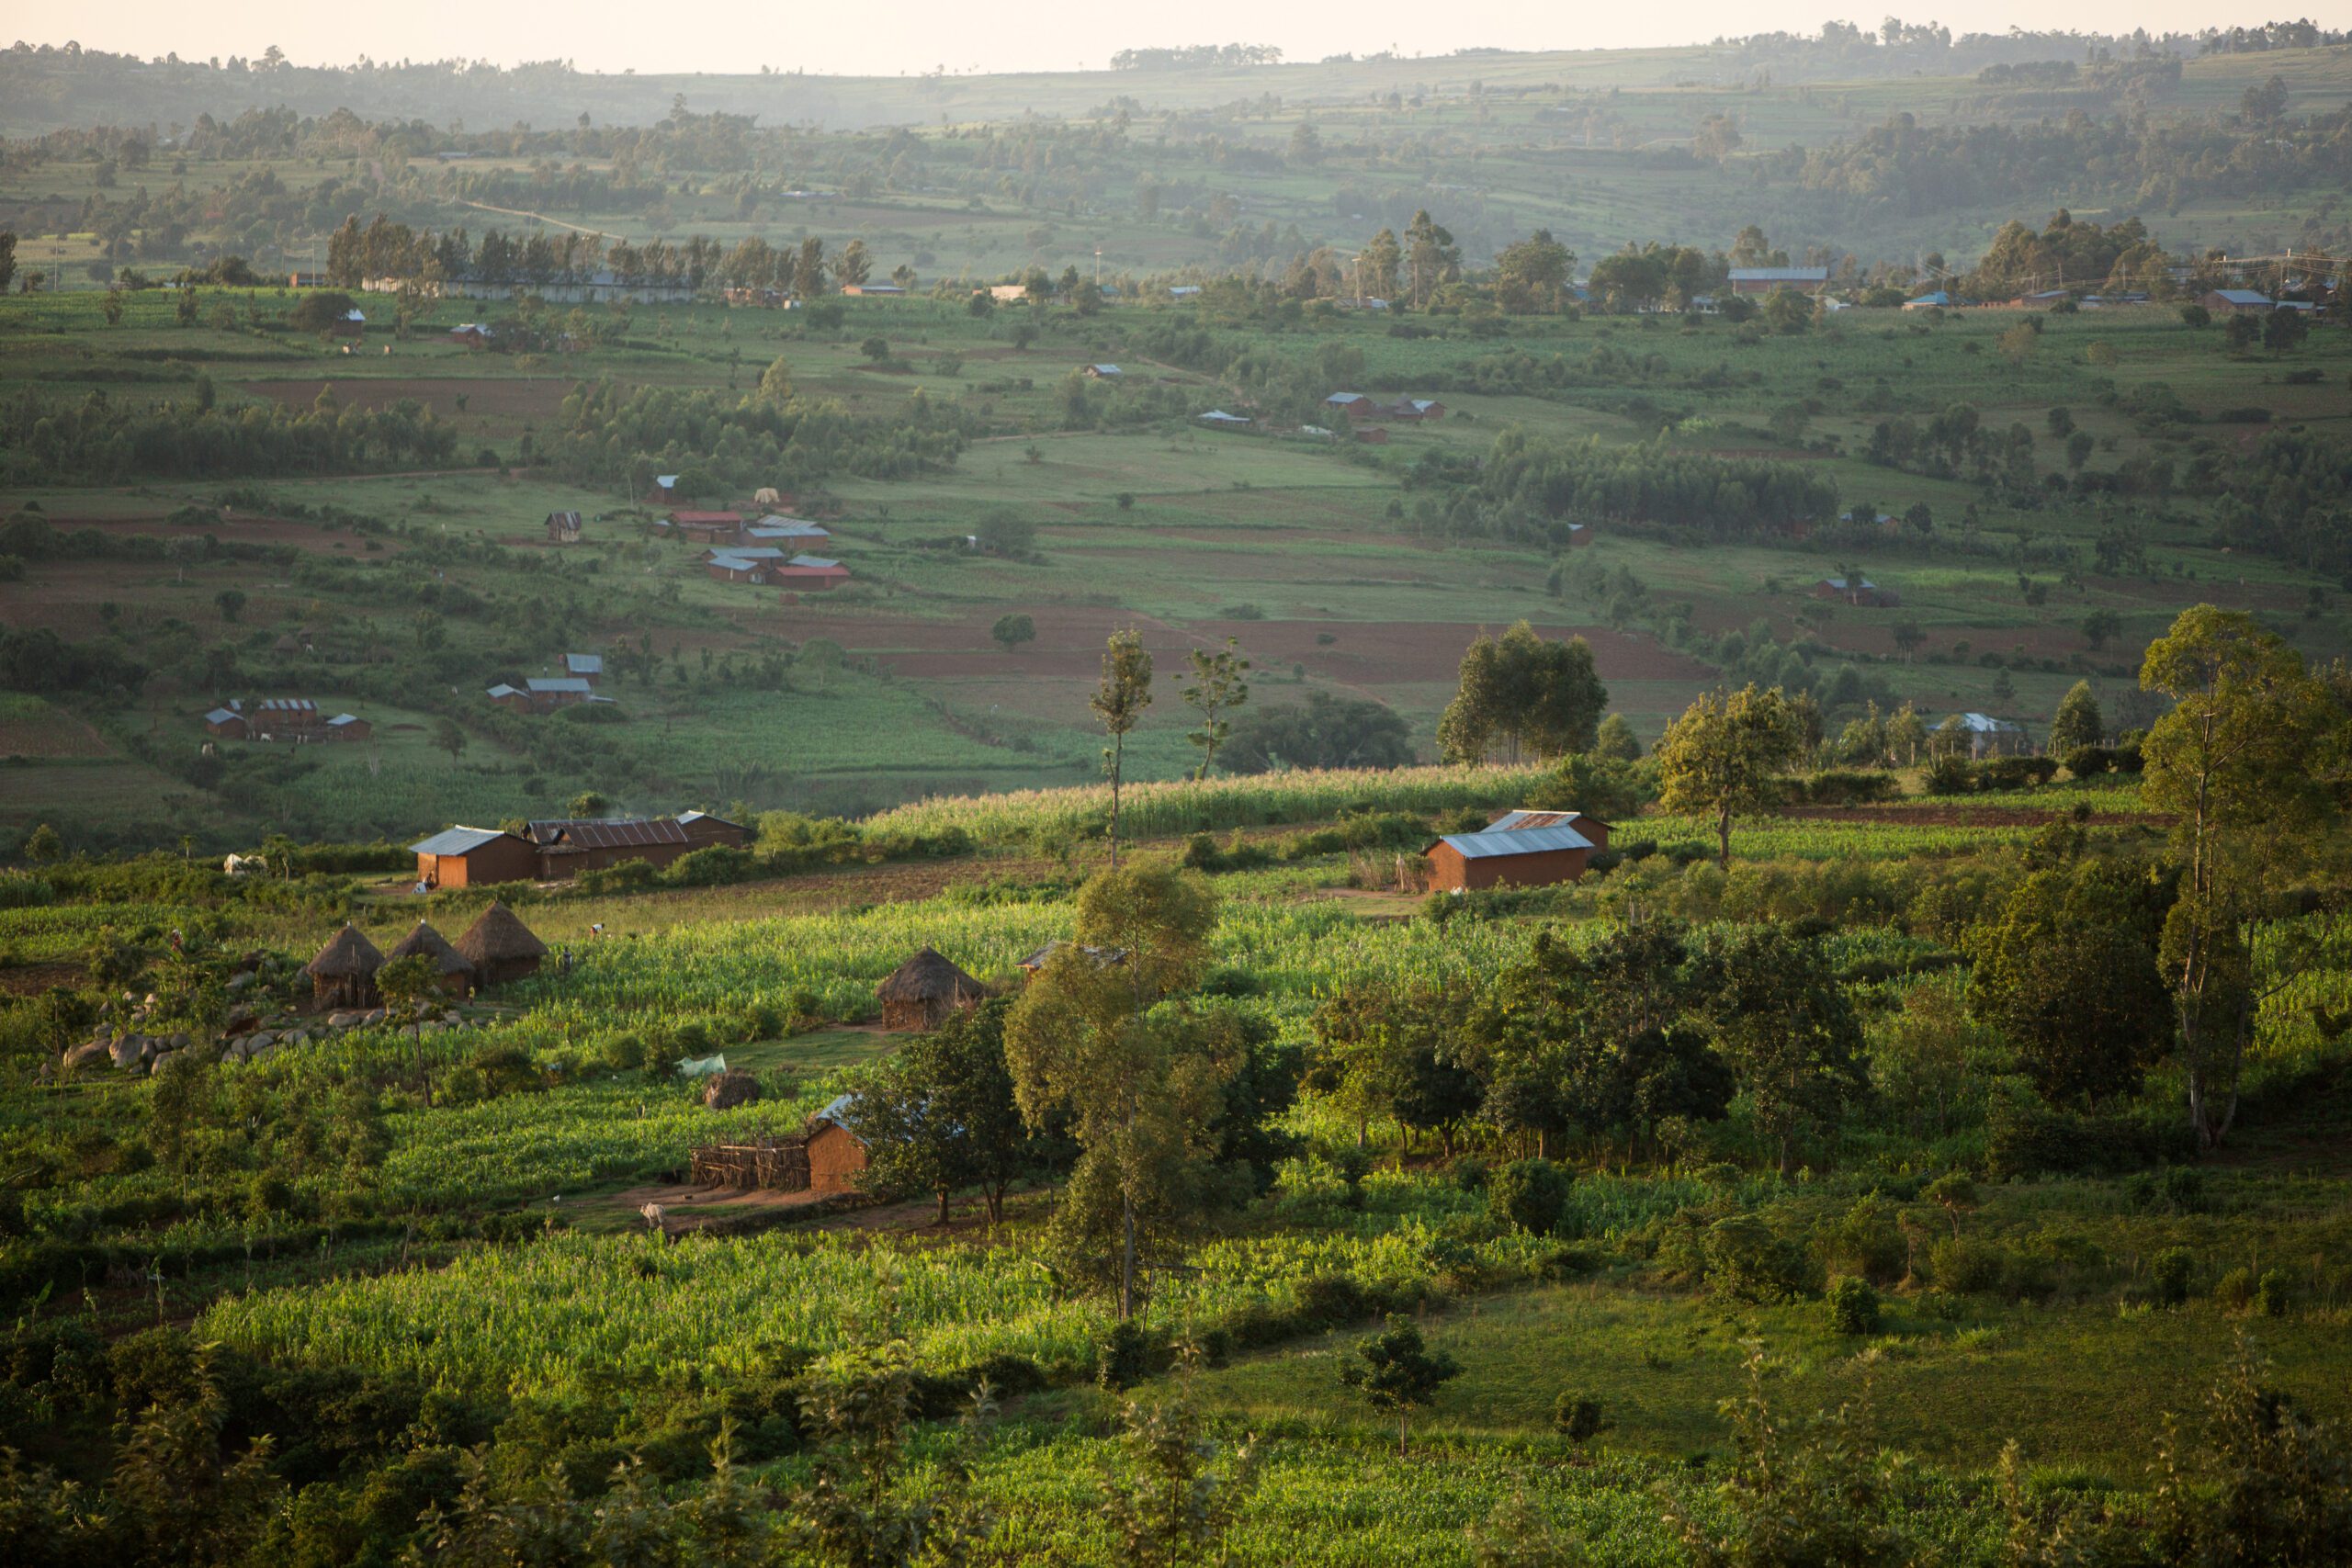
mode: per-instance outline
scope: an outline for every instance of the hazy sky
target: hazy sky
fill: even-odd
[[[1358,0],[1306,6],[1221,0],[1149,7],[1080,5],[1043,10],[933,0],[878,5],[764,5],[719,0],[668,7],[630,0],[577,0],[560,6],[484,6],[476,0],[413,0],[371,10],[299,6],[275,14],[215,12],[164,0],[117,0],[95,12],[11,0],[0,35],[150,56],[257,56],[273,42],[298,64],[348,63],[363,53],[378,59],[570,59],[583,70],[756,72],[762,65],[825,73],[908,74],[945,66],[949,71],[1101,68],[1119,48],[1228,41],[1277,45],[1294,61],[1342,52],[1445,53],[1463,47],[1543,49],[1659,45],[1776,29],[1810,32],[1840,10],[1837,0],[1709,0],[1671,9],[1540,4],[1429,5],[1425,0]],[[2352,26],[2352,0],[2261,6],[2240,16],[2211,0],[1975,0],[1965,6],[1890,5],[1850,15],[1868,28],[1890,9],[1913,20],[1939,19],[1958,33],[2023,27],[2108,32],[2194,30],[2208,25],[2306,15],[2328,27]]]

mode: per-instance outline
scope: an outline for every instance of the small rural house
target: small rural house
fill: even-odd
[[[855,1097],[846,1094],[836,1098],[810,1119],[805,1137],[809,1190],[818,1193],[842,1193],[860,1190],[862,1175],[868,1166],[868,1145],[854,1128]]]
[[[741,552],[731,551],[713,551],[705,560],[706,572],[712,580],[723,582],[762,584],[767,581],[769,573],[777,563],[782,552],[763,550]]]
[[[211,709],[204,716],[204,725],[208,733],[217,738],[248,739],[252,739],[252,728],[246,717],[232,705]]]
[[[2199,296],[2197,302],[2213,315],[2269,313],[2275,307],[2269,297],[2256,290],[2242,288],[2211,289]]]
[[[1248,417],[1233,414],[1221,410],[1213,410],[1197,416],[1199,421],[1216,428],[1228,429],[1246,429],[1251,426],[1253,422]]]
[[[604,656],[595,654],[568,653],[563,656],[566,676],[585,681],[593,689],[604,676]]]
[[[410,846],[417,858],[417,881],[428,888],[473,886],[536,879],[539,863],[537,848],[522,836],[502,829],[457,826]]]
[[[1477,833],[1443,836],[1430,845],[1425,852],[1430,888],[1455,893],[1509,886],[1543,886],[1579,880],[1592,853],[1608,846],[1609,824],[1580,811],[1511,811]]]
[[[749,830],[741,825],[700,810],[688,810],[678,815],[675,820],[693,850],[718,846],[743,849],[748,846],[751,837]]]
[[[1589,524],[1568,524],[1566,545],[1571,548],[1587,547],[1592,544],[1596,536],[1595,528]]]
[[[975,1007],[987,996],[985,987],[927,944],[878,985],[876,994],[883,1006],[883,1027],[893,1032],[925,1032],[940,1028],[955,1012]]]
[[[548,950],[503,902],[494,899],[454,943],[457,952],[473,964],[478,986],[486,988],[535,975]]]
[[[1083,373],[1088,378],[1099,380],[1116,380],[1122,378],[1123,372],[1120,367],[1114,364],[1091,364],[1083,367]]]
[[[259,739],[303,739],[318,729],[321,722],[316,703],[305,698],[266,698],[256,703],[246,712],[253,735]]]
[[[741,536],[742,519],[739,513],[729,511],[677,511],[670,513],[660,526],[666,526],[673,536],[703,545],[725,545],[736,542]]]
[[[328,720],[322,728],[325,739],[336,741],[356,741],[368,739],[372,736],[372,725],[369,720],[344,712]]]
[[[674,499],[681,476],[673,474],[655,476],[652,481],[651,499],[662,503],[667,503]]]
[[[545,524],[547,538],[549,543],[560,545],[572,545],[580,543],[582,537],[582,516],[578,511],[555,511],[547,514]]]
[[[767,574],[769,581],[789,591],[829,591],[851,581],[851,571],[838,560],[804,554],[795,556],[781,565],[771,568]]]
[[[322,1009],[372,1008],[379,1000],[374,977],[385,960],[383,955],[356,926],[347,923],[301,971],[313,981],[313,1005]]]
[[[447,335],[452,343],[472,349],[487,348],[494,335],[493,329],[488,324],[477,322],[466,322],[451,329]]]
[[[590,682],[582,678],[568,677],[528,677],[525,683],[526,705],[533,711],[547,711],[592,700],[593,692]]]
[[[469,993],[475,978],[474,965],[429,923],[420,919],[413,929],[388,953],[387,962],[422,956],[433,969],[438,987],[449,996],[461,998]]]
[[[601,869],[628,861],[644,861],[657,866],[666,865],[695,848],[680,822],[668,818],[545,819],[528,822],[526,832],[538,852],[541,878],[548,880],[569,879],[584,871]]]
[[[1351,391],[1333,392],[1324,400],[1325,406],[1356,420],[1368,417],[1377,409],[1374,400],[1363,394]]]
[[[1971,759],[2021,754],[2028,750],[2026,732],[2021,725],[1977,712],[1966,712],[1955,716],[1951,725],[1967,739]]]
[[[1812,597],[1817,600],[1842,602],[1854,606],[1877,608],[1900,606],[1901,599],[1896,591],[1880,586],[1864,578],[1823,578],[1809,591]]]
[[[811,543],[831,538],[831,531],[814,521],[775,514],[770,514],[744,526],[743,533],[746,539],[761,543]]]
[[[1747,296],[1764,296],[1783,288],[1808,295],[1820,292],[1827,284],[1830,270],[1826,266],[1767,266],[1745,267],[1734,266],[1728,271],[1728,288],[1733,294]]]
[[[1931,291],[1905,301],[1902,308],[1905,310],[1954,308],[1960,303],[1950,292],[1939,289]]]

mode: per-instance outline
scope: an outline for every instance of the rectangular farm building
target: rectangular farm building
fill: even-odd
[[[1425,853],[1430,889],[1455,892],[1498,887],[1546,886],[1580,879],[1594,851],[1607,847],[1608,824],[1581,813],[1514,811],[1478,833],[1448,835],[1430,844]]]
[[[428,887],[458,887],[535,879],[538,873],[538,855],[531,842],[509,831],[458,826],[446,830],[411,846],[417,858],[417,880]]]

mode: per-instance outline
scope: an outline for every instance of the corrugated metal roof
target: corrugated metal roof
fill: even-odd
[[[1490,829],[1477,834],[1446,835],[1439,840],[1470,859],[1539,853],[1594,848],[1593,842],[1571,827],[1554,827],[1500,830]]]
[[[573,677],[555,678],[529,678],[526,682],[527,690],[536,694],[568,693],[587,694],[590,688],[586,680]]]
[[[495,840],[512,836],[499,829],[489,829],[459,826],[451,828],[411,846],[412,852],[436,855],[462,855]]]
[[[2260,305],[2271,303],[2269,298],[2258,291],[2246,289],[2219,289],[2214,292],[2226,302],[2235,305]]]
[[[840,568],[841,563],[837,560],[803,554],[792,557],[788,564],[792,567],[807,570],[831,570]]]
[[[517,688],[503,682],[487,688],[487,694],[493,699],[512,695],[520,694]]]
[[[243,720],[244,716],[231,709],[217,707],[204,715],[207,723],[221,723],[232,720]]]
[[[603,656],[591,654],[565,654],[565,661],[568,671],[572,675],[584,677],[593,674],[601,674],[605,669]]]
[[[530,839],[542,845],[557,845],[580,850],[688,843],[684,829],[673,818],[650,819],[558,819],[531,821],[528,825]]]
[[[336,716],[327,721],[328,727],[345,726],[363,722],[355,715],[345,713]]]
[[[1520,831],[1555,827],[1572,826],[1579,820],[1599,820],[1578,811],[1514,809],[1489,824],[1484,832]]]
[[[1977,712],[1968,712],[1957,716],[1962,728],[1978,733],[1997,733],[2020,731],[2021,726]]]

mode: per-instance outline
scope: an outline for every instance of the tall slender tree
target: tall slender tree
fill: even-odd
[[[1201,726],[1186,737],[1202,753],[1195,778],[1205,780],[1214,765],[1216,751],[1230,733],[1230,721],[1222,716],[1247,703],[1250,690],[1245,678],[1252,664],[1238,650],[1237,639],[1228,636],[1222,649],[1213,651],[1195,648],[1189,652],[1193,679],[1182,690],[1182,699],[1201,716]]]
[[[1136,727],[1151,701],[1152,657],[1143,647],[1139,633],[1131,627],[1111,635],[1102,662],[1100,682],[1089,704],[1112,742],[1104,750],[1105,768],[1111,784],[1111,806],[1108,832],[1113,867],[1118,866],[1120,814],[1125,737]]]

